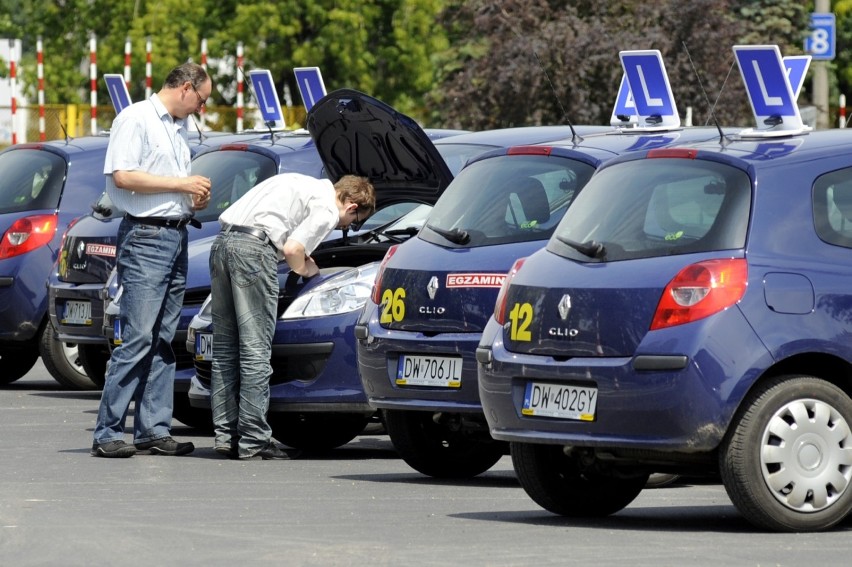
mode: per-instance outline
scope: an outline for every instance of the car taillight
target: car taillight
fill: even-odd
[[[373,284],[371,296],[371,301],[377,305],[381,304],[382,286],[382,280],[385,268],[390,259],[395,253],[399,245],[393,245],[388,250],[379,267]]]
[[[514,277],[525,262],[525,258],[517,259],[509,271],[501,287],[496,300],[494,313],[495,319],[501,326],[505,323],[506,307],[508,289]]]
[[[0,260],[24,254],[49,243],[57,230],[58,218],[57,213],[47,215],[35,215],[18,219],[12,225],[5,233],[0,241]]]
[[[655,330],[683,324],[698,320],[719,312],[737,303],[744,295],[747,285],[748,268],[746,259],[719,259],[705,261],[688,266],[679,272],[666,286],[656,310],[650,329]]]

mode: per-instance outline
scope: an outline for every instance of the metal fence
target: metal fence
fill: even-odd
[[[78,137],[92,134],[91,105],[53,105],[44,105],[44,141],[63,139],[67,136]],[[237,109],[233,107],[220,106],[208,106],[203,115],[194,115],[194,120],[202,130],[229,132],[237,131]],[[18,133],[17,143],[41,141],[38,106],[17,106],[15,117],[15,129]],[[282,108],[288,130],[304,127],[307,112],[303,106],[291,106]],[[116,114],[113,106],[96,106],[96,115],[95,119],[97,131],[108,130]],[[243,111],[243,129],[263,128],[262,121],[256,109],[246,107]],[[0,114],[9,124],[9,134],[11,134],[11,106],[0,106]],[[0,139],[0,148],[11,144],[11,135],[6,139]],[[22,140],[20,122],[24,120],[26,125],[25,134]]]

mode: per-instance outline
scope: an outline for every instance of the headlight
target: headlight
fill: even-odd
[[[330,278],[326,281],[295,299],[280,317],[282,320],[295,318],[325,316],[345,313],[362,308],[369,297],[378,267],[380,262],[374,262],[363,266],[342,272]]]

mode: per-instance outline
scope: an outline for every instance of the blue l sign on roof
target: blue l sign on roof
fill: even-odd
[[[650,127],[657,129],[668,129],[680,126],[680,120],[661,54],[658,50],[648,50],[644,51],[623,51],[619,54],[640,121],[639,126]]]
[[[280,103],[270,70],[252,70],[248,73],[251,81],[258,108],[265,123],[271,127],[284,127],[284,118]]]
[[[327,94],[319,67],[299,67],[294,69],[297,85],[302,97],[306,110],[309,111],[316,102]]]
[[[788,134],[792,131],[802,131],[803,126],[790,82],[778,48],[774,45],[762,45],[758,46],[734,46],[733,48],[748,95],[758,127],[757,131],[766,134],[770,131]]]
[[[131,105],[131,99],[124,78],[121,74],[103,74],[104,81],[117,115],[125,108]]]
[[[637,124],[637,115],[635,103],[632,96],[626,74],[622,78],[616,101],[611,118],[611,125],[618,126],[633,124]]]
[[[810,55],[804,55],[800,56],[789,56],[783,57],[783,61],[790,85],[793,92],[794,100],[797,100],[812,58]]]

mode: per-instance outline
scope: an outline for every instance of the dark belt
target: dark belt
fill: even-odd
[[[125,214],[125,218],[136,223],[171,228],[181,228],[189,224],[190,225],[196,228],[202,228],[201,222],[193,217],[170,218],[160,217],[137,217],[129,214]]]
[[[225,232],[238,232],[250,235],[255,237],[275,248],[275,247],[272,241],[264,231],[258,228],[238,225],[231,225],[222,231]]]

